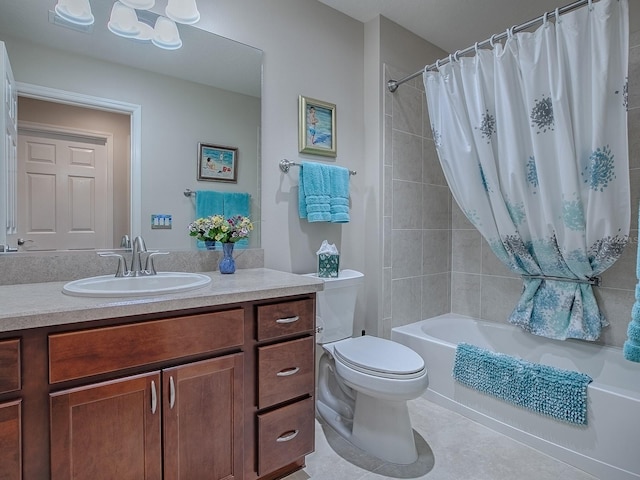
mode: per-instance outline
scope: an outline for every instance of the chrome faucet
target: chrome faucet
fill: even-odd
[[[170,252],[163,252],[147,250],[144,240],[141,236],[136,236],[132,243],[132,249],[131,268],[127,269],[126,261],[123,255],[113,252],[99,252],[98,255],[102,257],[114,257],[118,258],[118,265],[115,277],[133,277],[155,275],[157,274],[154,263],[154,256],[167,254]],[[144,268],[142,266],[142,255],[146,253],[147,255]]]
[[[141,254],[147,252],[147,249],[144,240],[141,236],[136,236],[133,241],[132,246],[132,253],[130,273],[133,274],[130,276],[137,276],[142,275],[143,270],[142,265],[141,258]]]

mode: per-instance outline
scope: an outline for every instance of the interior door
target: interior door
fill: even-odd
[[[4,196],[4,202],[0,200],[0,239],[0,244],[5,244],[6,234],[14,234],[16,230],[16,176],[17,154],[17,90],[8,56],[3,42],[0,42],[0,80],[2,84],[2,98],[0,104],[0,181],[0,194]]]
[[[110,147],[108,135],[98,136],[89,132],[67,132],[59,130],[27,129],[19,127],[18,144],[18,227],[15,240],[24,239],[24,250],[93,249],[108,248],[112,241],[112,220],[110,183],[109,179]]]

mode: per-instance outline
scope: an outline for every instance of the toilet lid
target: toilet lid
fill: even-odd
[[[368,374],[386,377],[394,377],[413,378],[422,375],[425,369],[425,365],[421,356],[406,346],[392,341],[369,335],[338,341],[334,347],[334,356],[348,366]]]

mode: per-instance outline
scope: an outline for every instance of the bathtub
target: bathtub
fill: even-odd
[[[393,329],[390,338],[413,349],[423,357],[428,370],[429,386],[424,397],[525,444],[604,480],[640,480],[640,364],[624,360],[621,349],[574,341],[556,341],[529,334],[519,328],[506,324],[481,321],[454,314],[440,316]],[[459,384],[451,378],[456,346],[460,341],[534,362],[585,373],[593,377],[587,393],[587,426],[579,426],[559,421],[510,404]]]

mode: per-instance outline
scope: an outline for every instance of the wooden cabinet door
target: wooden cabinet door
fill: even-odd
[[[18,480],[22,478],[21,429],[21,401],[17,400],[10,402],[0,404],[0,480]]]
[[[161,437],[160,372],[156,371],[149,373],[63,391],[50,395],[51,447],[51,480],[121,480],[162,479]]]
[[[164,472],[165,478],[190,480],[195,479],[222,480],[243,479],[243,354],[239,353],[171,368],[163,370],[163,388]]]

